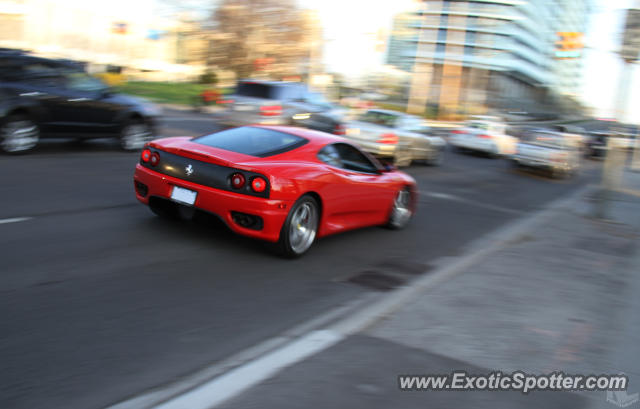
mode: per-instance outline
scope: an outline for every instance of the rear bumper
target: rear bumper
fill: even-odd
[[[549,170],[571,170],[572,168],[571,163],[564,161],[560,162],[547,160],[536,158],[529,157],[518,155],[512,155],[510,159],[522,166],[530,168],[535,168]]]
[[[460,148],[483,152],[488,153],[498,153],[497,147],[495,143],[489,139],[484,140],[480,138],[451,138],[449,142],[452,146]]]
[[[146,188],[146,194],[142,195],[139,188],[135,189],[136,198],[141,202],[148,205],[150,196],[170,200],[173,187],[177,186],[198,192],[196,200],[193,207],[219,216],[229,227],[233,231],[239,234],[273,242],[278,240],[280,232],[293,201],[276,200],[254,197],[232,192],[225,191],[193,183],[180,179],[165,175],[143,167],[137,163],[134,175],[134,183],[142,183]],[[262,217],[263,223],[261,230],[256,230],[243,227],[233,221],[232,211]]]

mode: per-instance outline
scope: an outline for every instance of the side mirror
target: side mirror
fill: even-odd
[[[384,162],[382,163],[383,167],[383,171],[386,172],[391,172],[397,170],[397,167],[394,165],[388,162]]]
[[[109,87],[105,87],[105,88],[99,91],[99,94],[100,98],[107,98],[113,95],[113,90]]]

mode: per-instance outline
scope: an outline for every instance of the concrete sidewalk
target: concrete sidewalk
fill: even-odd
[[[448,280],[441,282],[369,328],[283,370],[220,406],[226,408],[459,408],[591,408],[640,407],[633,394],[640,391],[640,264],[639,240],[640,214],[639,173],[625,172],[625,178],[631,181],[626,193],[616,192],[608,195],[605,220],[594,218],[595,189],[578,197],[515,238]],[[448,374],[455,370],[464,370],[472,374],[488,374],[494,370],[509,372],[520,370],[537,375],[560,371],[570,374],[609,374],[626,373],[630,378],[628,393],[584,392],[488,392],[399,391],[397,376],[404,374]]]

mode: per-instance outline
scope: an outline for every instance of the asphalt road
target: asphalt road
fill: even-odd
[[[561,181],[510,170],[506,161],[449,152],[441,168],[416,165],[406,170],[418,180],[421,195],[418,213],[409,227],[403,231],[369,228],[319,240],[303,259],[286,261],[273,255],[262,243],[235,236],[219,223],[168,222],[157,218],[134,198],[132,176],[138,154],[120,152],[108,141],[83,142],[50,141],[29,155],[0,157],[0,306],[0,408],[101,408],[214,363],[367,292],[375,290],[345,281],[351,276],[396,262],[425,266],[439,258],[458,254],[465,244],[597,178],[598,164],[590,161],[578,179]],[[217,128],[205,115],[168,111],[162,135],[198,135]]]

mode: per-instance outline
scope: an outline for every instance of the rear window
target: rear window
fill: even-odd
[[[358,118],[359,121],[364,122],[391,127],[395,126],[398,119],[398,115],[377,111],[367,111]]]
[[[290,151],[306,144],[308,140],[295,135],[263,128],[251,127],[240,127],[226,130],[193,139],[193,142],[238,153],[259,157],[266,157]]]
[[[239,82],[235,93],[238,95],[257,98],[270,99],[280,99],[289,100],[302,98],[303,94],[303,91],[301,87],[294,84],[284,85],[286,84],[271,84],[251,82]]]
[[[239,83],[237,87],[236,94],[239,95],[259,98],[270,99],[275,98],[275,94],[274,90],[272,86],[266,84],[256,83]]]
[[[466,124],[466,127],[476,129],[485,130],[489,130],[490,128],[490,124],[486,122],[470,122]]]

